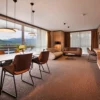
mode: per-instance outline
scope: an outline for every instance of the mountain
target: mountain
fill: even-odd
[[[20,38],[10,38],[12,39],[4,40],[0,40],[0,45],[10,45],[8,44],[13,45],[18,45],[22,43],[22,39]],[[36,44],[36,39],[32,38],[28,39],[25,39],[25,43],[26,45],[30,45],[35,46]]]
[[[0,40],[0,44],[5,44],[3,45],[10,43],[8,44],[12,44],[12,41],[10,41]]]
[[[21,44],[22,40],[21,38],[13,38],[6,40],[11,43],[12,41],[13,43],[14,44]]]

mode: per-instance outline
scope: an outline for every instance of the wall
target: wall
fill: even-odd
[[[64,47],[70,47],[70,32],[65,32],[65,40]]]
[[[100,49],[100,25],[98,28],[98,46]]]
[[[60,41],[61,43],[61,49],[65,48],[64,47],[64,32],[62,31],[54,31],[56,32],[51,32],[51,46],[54,47],[54,42],[56,41]]]

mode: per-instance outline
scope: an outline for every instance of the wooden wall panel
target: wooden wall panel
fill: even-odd
[[[65,36],[64,47],[70,47],[70,32],[65,32],[64,35],[65,35],[64,38]]]
[[[65,48],[64,47],[64,32],[62,31],[58,31],[54,32],[51,32],[51,43],[53,48],[54,46],[54,42],[56,41],[60,41],[61,43],[61,49]]]

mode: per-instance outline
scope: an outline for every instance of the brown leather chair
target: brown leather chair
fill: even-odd
[[[21,55],[16,55],[14,59],[14,60],[11,65],[7,66],[4,66],[2,72],[2,83],[1,81],[2,88],[3,90],[3,86],[6,73],[7,72],[11,74],[13,78],[14,82],[15,92],[15,96],[6,92],[2,90],[4,92],[16,98],[17,96],[17,92],[15,79],[15,75],[17,75],[21,74],[21,78],[23,82],[28,83],[26,84],[34,85],[34,83],[32,79],[31,72],[30,74],[30,69],[32,58],[32,54],[25,54]],[[32,84],[27,82],[22,79],[22,74],[28,71],[29,71],[29,74],[31,78]],[[4,76],[3,74],[4,71]]]
[[[32,59],[32,63],[35,63],[39,65],[40,75],[40,77],[32,76],[33,77],[40,79],[42,79],[42,72],[49,73],[50,75],[50,70],[48,64],[47,64],[49,56],[49,51],[44,51],[40,53],[39,57],[35,57]],[[43,65],[44,64],[48,65],[47,66],[48,71],[45,71]],[[41,66],[42,68],[44,70],[41,70]]]
[[[96,60],[93,60],[92,57],[95,57],[96,59],[97,56],[95,52],[90,50],[91,49],[87,48],[87,51],[89,55],[88,57],[88,61],[96,62]]]

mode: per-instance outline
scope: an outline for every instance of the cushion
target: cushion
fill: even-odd
[[[53,53],[55,52],[59,52],[61,50],[54,48],[47,48],[47,50]]]

